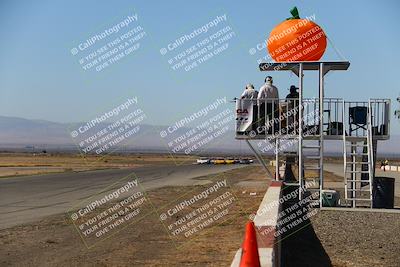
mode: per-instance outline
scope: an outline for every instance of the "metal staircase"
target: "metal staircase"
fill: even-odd
[[[291,190],[300,190],[298,196],[302,201],[312,193],[318,192],[320,196],[311,200],[322,207],[322,198],[326,195],[326,206],[337,205],[337,193],[328,191],[342,190],[332,180],[332,188],[325,191],[323,167],[324,140],[343,142],[344,172],[345,195],[340,191],[342,198],[340,205],[349,204],[354,207],[367,205],[372,206],[372,188],[375,170],[375,158],[378,141],[384,141],[390,139],[390,99],[372,99],[368,101],[344,101],[339,98],[325,98],[325,75],[332,71],[346,71],[351,64],[346,61],[319,62],[264,62],[259,65],[260,71],[287,71],[295,74],[298,78],[298,86],[299,90],[298,103],[299,108],[297,112],[291,112],[289,99],[264,99],[265,105],[251,105],[249,99],[236,99],[236,139],[245,140],[271,179],[280,180]],[[275,174],[279,173],[279,158],[285,157],[287,165],[288,158],[295,163],[290,166],[291,175],[284,174],[280,176],[272,174],[262,156],[265,152],[264,148],[258,150],[250,144],[251,140],[264,140],[275,143]],[[318,98],[306,99],[303,95],[303,80],[305,71],[318,71]],[[279,123],[274,120],[272,131],[266,131],[265,123],[269,118],[265,117],[268,113],[279,120]],[[285,146],[281,146],[286,140],[298,141],[294,151],[285,151]],[[312,136],[303,136],[303,131],[318,125],[318,133]],[[250,112],[254,106],[258,106],[258,110],[266,109],[263,115],[259,111],[254,118]],[[312,119],[308,114],[319,116],[313,123],[307,120]],[[267,103],[272,104],[273,113],[268,112]],[[335,193],[335,203],[328,201],[331,195]],[[256,131],[252,126],[253,121],[259,122]],[[293,171],[291,167],[297,163],[297,171]],[[293,132],[291,125],[298,121],[293,128],[298,129]],[[274,132],[277,126],[278,134]],[[285,168],[289,174],[289,169]],[[316,182],[308,185],[312,181]],[[245,101],[248,105],[244,106]],[[297,158],[297,162],[293,158]]]
[[[322,163],[323,158],[322,151],[320,136],[319,135],[315,137],[320,139],[316,141],[314,140],[303,140],[302,146],[302,150],[303,154],[302,157],[303,165],[303,169],[300,181],[300,186],[305,189],[303,197],[310,197],[310,205],[315,206],[320,206],[320,196],[322,188],[321,178],[323,174]]]
[[[323,111],[323,102],[319,99],[315,99],[315,111],[316,115],[311,122],[317,130],[311,132],[313,133],[305,132],[303,135],[303,129],[299,135],[299,148],[298,152],[299,156],[299,184],[301,189],[299,196],[300,200],[308,197],[309,203],[312,206],[318,207],[322,206],[321,191],[323,188],[323,120],[321,111]],[[303,125],[305,121],[302,113],[301,113],[300,128],[309,128]]]
[[[372,122],[371,103],[369,100],[367,114],[366,136],[358,136],[356,137],[348,135],[345,127],[343,131],[343,145],[344,167],[345,199],[347,205],[351,204],[351,207],[364,206],[368,206],[372,208],[372,191],[374,167],[372,131]],[[344,109],[345,105],[343,101],[343,108]],[[345,112],[343,109],[343,116],[344,116]]]

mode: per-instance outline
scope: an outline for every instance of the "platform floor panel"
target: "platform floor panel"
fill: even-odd
[[[277,138],[284,139],[294,139],[300,137],[297,135],[277,135],[277,136],[272,134],[262,135],[251,136],[247,135],[239,135],[237,133],[235,139],[240,140],[264,140],[268,138],[272,140],[273,139]],[[323,139],[326,140],[343,140],[343,136],[341,135],[323,135]],[[349,141],[353,141],[355,142],[364,140],[367,136],[346,136],[346,140]],[[377,135],[372,138],[375,140],[388,140],[390,136],[384,135],[380,136]],[[318,140],[319,136],[312,135],[310,136],[304,136],[303,139],[306,140]]]

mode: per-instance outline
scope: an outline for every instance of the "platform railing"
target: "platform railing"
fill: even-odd
[[[365,115],[368,114],[368,109],[371,109],[371,126],[372,134],[375,138],[379,138],[386,139],[389,137],[390,129],[389,130],[390,124],[390,99],[370,99],[370,107],[368,101],[344,101],[345,109],[345,116],[347,125],[348,132],[345,134],[349,136],[362,137],[367,136],[367,129],[368,117]]]
[[[359,137],[366,136],[367,132],[367,117],[368,101],[344,101],[339,98],[324,98],[323,105],[323,126],[320,130],[319,119],[319,98],[308,98],[303,100],[301,106],[298,98],[291,98],[289,99],[236,99],[236,127],[237,137],[257,138],[270,135],[296,135],[298,131],[299,111],[300,105],[302,109],[303,129],[306,135],[318,135],[321,131],[325,136],[340,139],[344,130],[346,135],[354,137]],[[373,135],[378,139],[388,139],[390,130],[390,99],[371,99],[372,129]]]

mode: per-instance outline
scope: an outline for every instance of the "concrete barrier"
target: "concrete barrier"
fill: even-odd
[[[389,171],[400,172],[400,166],[388,165],[384,166],[381,166],[380,169],[382,170]]]
[[[258,251],[260,259],[260,265],[263,267],[276,267],[280,266],[281,258],[281,250],[280,235],[275,236],[275,234],[278,230],[278,226],[279,214],[282,208],[279,200],[282,195],[282,182],[272,181],[263,199],[253,220],[256,228]],[[242,254],[242,249],[239,249],[235,255],[231,267],[239,267]]]

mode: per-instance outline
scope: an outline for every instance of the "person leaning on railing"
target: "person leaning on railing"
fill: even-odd
[[[265,117],[266,119],[267,115],[270,121],[274,121],[274,118],[279,118],[279,96],[278,89],[273,84],[273,79],[270,75],[265,78],[265,84],[260,88],[257,99],[258,99],[258,104],[260,112],[260,126],[263,127],[266,125]],[[274,123],[275,132],[278,130],[278,124]],[[271,125],[273,124],[268,124]]]
[[[253,84],[247,84],[244,91],[241,96],[241,99],[245,99],[251,101],[252,103],[253,110],[252,113],[252,129],[255,130],[257,126],[256,124],[257,118],[257,99],[258,93],[254,88]]]

